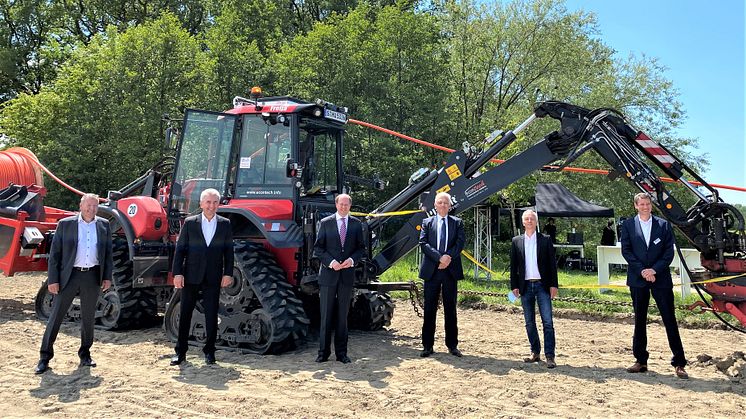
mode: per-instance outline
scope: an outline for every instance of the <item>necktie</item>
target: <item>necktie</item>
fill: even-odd
[[[346,235],[346,218],[341,218],[341,225],[339,230],[340,238],[341,245],[344,246]]]
[[[441,253],[445,253],[446,249],[446,219],[442,218],[441,226],[441,230],[438,249]]]

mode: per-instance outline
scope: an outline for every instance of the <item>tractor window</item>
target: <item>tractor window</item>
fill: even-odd
[[[266,120],[259,115],[244,115],[236,183],[238,197],[253,196],[284,196],[292,194],[292,178],[286,177],[286,164],[292,153],[291,127],[273,119]]]
[[[204,189],[214,188],[224,194],[226,181],[230,160],[230,153],[236,119],[233,115],[220,114],[208,112],[188,110],[186,115],[184,124],[171,200],[172,207],[182,212],[193,213],[199,208],[199,196]]]
[[[336,136],[337,132],[320,132],[315,135],[309,134],[306,139],[301,145],[301,159],[304,167],[301,180],[304,188],[303,193],[307,195],[318,193],[327,193],[336,191],[337,187]],[[312,153],[308,153],[312,149]]]

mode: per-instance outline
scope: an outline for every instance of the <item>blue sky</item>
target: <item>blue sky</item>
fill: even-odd
[[[626,58],[630,53],[655,57],[668,68],[665,75],[677,87],[687,118],[677,132],[681,137],[694,137],[699,139],[699,150],[709,153],[709,171],[700,174],[709,183],[746,187],[746,140],[744,98],[746,94],[744,87],[744,0],[717,0],[708,2],[688,0],[626,0],[622,1],[602,0],[566,0],[566,7],[571,11],[582,9],[596,15],[600,31],[599,38],[608,46],[616,50],[618,58]],[[721,196],[726,202],[746,204],[746,193],[720,189]]]

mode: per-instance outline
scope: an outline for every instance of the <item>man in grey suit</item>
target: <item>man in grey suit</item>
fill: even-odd
[[[96,216],[99,198],[96,194],[83,194],[80,203],[80,214],[60,220],[52,240],[48,264],[48,291],[55,296],[40,349],[40,359],[35,370],[35,374],[43,374],[49,367],[49,363],[54,355],[53,346],[59,331],[60,326],[75,296],[80,294],[81,316],[81,345],[78,352],[81,366],[95,367],[96,363],[91,359],[90,350],[93,343],[96,306],[101,288],[105,291],[111,286],[113,259],[111,233],[108,220]]]

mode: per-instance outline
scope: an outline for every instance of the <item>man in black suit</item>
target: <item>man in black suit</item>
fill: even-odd
[[[537,232],[537,214],[531,210],[527,210],[522,215],[522,222],[526,232],[512,239],[510,258],[510,264],[511,270],[510,279],[512,291],[516,297],[520,297],[524,314],[525,325],[531,349],[530,357],[524,358],[524,362],[540,362],[541,344],[537,329],[535,318],[535,307],[537,302],[542,321],[544,340],[544,351],[548,368],[555,368],[555,335],[552,314],[552,301],[558,294],[558,280],[554,246],[550,237]]]
[[[428,357],[434,353],[434,339],[439,296],[442,292],[445,326],[445,342],[450,354],[461,358],[462,354],[458,348],[457,305],[457,281],[464,278],[461,255],[465,242],[465,234],[462,220],[448,214],[451,207],[451,196],[447,193],[441,192],[436,195],[434,204],[437,214],[424,220],[420,232],[419,244],[423,255],[418,276],[424,281],[424,317],[422,331],[423,350],[419,356]]]
[[[59,331],[60,326],[75,296],[80,295],[81,317],[81,345],[78,352],[81,366],[95,367],[96,363],[91,359],[90,350],[93,343],[96,306],[101,288],[105,291],[111,286],[113,261],[111,233],[108,221],[96,216],[99,199],[96,194],[83,194],[80,203],[80,214],[60,220],[52,240],[48,263],[48,291],[55,296],[40,349],[40,360],[35,370],[36,375],[43,373],[49,368],[49,362],[54,356],[53,346]]]
[[[362,223],[356,218],[349,215],[352,200],[348,194],[339,194],[335,199],[336,213],[321,220],[314,248],[314,256],[320,260],[321,264],[318,281],[320,289],[320,317],[319,350],[315,362],[326,362],[331,353],[331,335],[334,328],[334,347],[336,359],[344,364],[352,362],[347,353],[348,337],[348,314],[353,292],[355,276],[355,267],[365,254],[365,244]]]
[[[675,316],[675,312],[672,279],[669,268],[674,256],[674,240],[671,226],[667,221],[652,215],[652,202],[650,196],[645,193],[637,193],[634,198],[634,205],[639,215],[624,221],[621,231],[622,254],[628,264],[627,281],[630,291],[635,317],[633,341],[633,352],[636,362],[626,370],[631,373],[646,372],[648,359],[646,325],[650,294],[654,298],[664,324],[670,348],[673,354],[671,363],[677,377],[684,379],[689,378],[684,368],[687,364]]]
[[[234,260],[232,230],[229,220],[216,214],[220,199],[220,193],[215,189],[210,188],[203,191],[200,196],[200,206],[202,213],[186,218],[180,233],[175,250],[173,267],[174,287],[181,290],[180,313],[177,344],[175,348],[176,353],[171,360],[171,365],[179,365],[186,359],[192,314],[198,299],[202,300],[205,313],[206,340],[203,349],[206,364],[215,364],[215,345],[217,333],[219,299],[221,287],[227,287],[232,283],[233,264]]]

